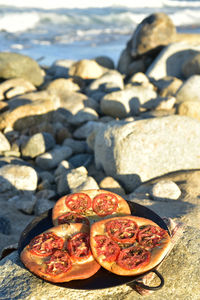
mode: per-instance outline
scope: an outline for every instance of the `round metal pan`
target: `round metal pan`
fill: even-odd
[[[139,285],[144,288],[150,290],[157,290],[161,288],[164,284],[164,279],[162,276],[155,268],[149,271],[138,276],[122,276],[116,275],[108,271],[101,267],[100,270],[90,278],[82,280],[75,280],[70,282],[62,283],[52,283],[52,284],[68,288],[83,290],[90,290],[103,289],[117,286],[127,284],[133,287],[135,285]],[[19,255],[25,246],[28,245],[32,238],[50,228],[54,226],[52,222],[52,208],[39,216],[33,219],[31,223],[25,228],[21,235],[18,245],[18,251]],[[154,212],[148,208],[133,202],[129,202],[130,209],[133,216],[137,216],[146,218],[151,220],[158,224],[161,227],[169,232],[167,226],[161,217],[160,217]],[[140,282],[137,281],[150,272],[154,272],[160,279],[160,285],[153,287],[147,286]]]

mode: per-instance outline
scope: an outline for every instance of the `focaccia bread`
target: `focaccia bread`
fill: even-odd
[[[149,219],[133,216],[126,216],[122,217],[119,217],[98,221],[91,226],[90,237],[90,243],[93,255],[100,265],[109,271],[119,275],[125,276],[138,275],[147,272],[159,264],[165,256],[169,250],[171,241],[168,232]]]
[[[99,270],[100,266],[93,257],[90,247],[90,232],[89,226],[79,223],[77,224],[65,224],[50,228],[41,234],[33,238],[27,246],[22,250],[20,257],[25,266],[32,272],[42,278],[51,282],[66,282],[77,279],[85,279],[90,277],[96,273]]]
[[[125,199],[118,195],[109,191],[97,189],[93,189],[89,190],[86,190],[64,196],[59,199],[56,203],[53,209],[52,216],[54,226],[65,223],[78,222],[86,224],[91,224],[102,219],[107,218],[119,216],[130,215],[131,213],[129,205]]]

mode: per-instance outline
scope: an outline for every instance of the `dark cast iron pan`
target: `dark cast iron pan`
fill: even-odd
[[[112,273],[101,267],[100,270],[90,278],[82,280],[74,280],[70,282],[60,283],[52,283],[52,284],[63,287],[81,290],[90,290],[103,289],[117,286],[127,284],[132,287],[138,285],[143,288],[150,290],[157,290],[163,287],[164,283],[164,279],[162,275],[154,268],[142,274],[135,276],[120,276]],[[52,208],[39,216],[33,219],[31,223],[25,228],[21,235],[18,245],[18,251],[19,255],[25,246],[28,245],[32,238],[50,228],[54,226],[52,222]],[[156,223],[162,228],[169,232],[168,228],[162,218],[158,216],[155,212],[146,207],[133,202],[128,202],[131,209],[131,215],[136,216],[143,217],[151,220]],[[137,281],[150,272],[154,272],[158,276],[160,280],[160,284],[157,286],[149,286]]]

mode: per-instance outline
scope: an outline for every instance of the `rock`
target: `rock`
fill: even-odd
[[[0,84],[0,98],[1,100],[5,99],[9,99],[18,95],[23,94],[29,92],[35,91],[36,89],[34,85],[29,81],[24,79],[25,78],[14,78],[16,79],[11,79],[7,80]]]
[[[74,168],[73,167],[68,161],[64,160],[60,162],[54,173],[54,174],[56,177],[62,175],[60,176],[64,176],[69,170],[70,169]]]
[[[0,186],[0,192],[4,192],[8,188],[10,190],[34,191],[35,191],[37,187],[37,185],[38,177],[36,172],[32,167],[23,165],[15,165],[11,163],[12,164],[5,165],[1,167],[0,168],[0,179],[2,184]]]
[[[37,157],[35,161],[37,165],[43,169],[48,170],[55,168],[62,160],[66,159],[71,156],[72,152],[71,148],[67,146],[60,146],[56,145],[52,150],[41,155]]]
[[[66,139],[71,138],[72,135],[69,129],[65,127],[62,127],[56,130],[56,142],[59,144],[63,144],[63,143]]]
[[[5,135],[1,132],[0,133],[0,152],[5,151],[9,151],[11,148],[10,144],[8,140]]]
[[[105,68],[104,68],[98,64],[95,60],[93,60],[83,59],[75,63],[71,66],[69,70],[69,74],[70,76],[79,77],[83,79],[93,79],[98,78],[103,75],[104,71],[105,73]]]
[[[0,101],[0,113],[4,112],[9,109],[9,107],[8,103],[4,101]]]
[[[102,92],[103,94],[119,90],[121,90],[124,88],[124,84],[122,75],[116,70],[110,70],[102,75],[101,77],[95,80],[88,86],[86,90],[87,94],[93,97],[93,94],[98,92],[98,93]]]
[[[108,69],[114,69],[114,63],[112,59],[110,57],[106,56],[99,56],[94,59],[99,65],[100,65]]]
[[[55,142],[54,138],[50,133],[46,132],[41,132],[43,133],[38,133],[29,138],[29,139],[26,144],[22,145],[21,150],[23,156],[25,157],[29,157],[34,158],[42,154],[51,149],[55,146]]]
[[[120,55],[118,62],[117,70],[121,73],[123,74],[127,74],[129,72],[127,71],[129,66],[132,62],[132,57],[130,53],[129,49],[125,48]]]
[[[79,126],[89,121],[96,121],[98,120],[98,116],[97,112],[93,109],[89,107],[86,107],[80,110],[74,115],[73,115],[68,118],[68,122],[73,125]]]
[[[183,300],[199,300],[199,289],[197,284],[199,276],[199,271],[197,267],[199,262],[200,230],[189,227],[186,227],[182,236],[174,247],[169,255],[165,258],[163,262],[159,267],[159,272],[165,277],[165,284],[161,289],[152,294],[145,296],[145,299],[150,300],[154,300],[163,299],[163,295],[169,299],[174,300],[178,299]],[[41,299],[50,298],[48,297],[63,299],[65,298],[73,300],[77,300],[77,289],[64,288],[44,281],[30,273],[23,265],[19,258],[17,250],[0,261],[0,293],[6,299],[11,299],[18,298],[29,299],[37,297]],[[129,285],[122,285],[120,286],[98,290],[99,291],[93,290],[88,291],[82,290],[78,290],[78,296],[81,300],[87,298],[97,300],[114,298],[112,299],[127,300],[133,299],[140,300],[144,298],[144,297],[136,293],[134,289]],[[157,279],[154,279],[150,285],[158,285]],[[190,280],[190,284],[188,284],[188,273]],[[191,265],[191,259],[193,262]]]
[[[0,130],[5,129],[3,128],[9,127],[13,128],[16,130],[20,131],[29,127],[34,126],[37,124],[39,124],[44,121],[49,120],[52,116],[52,111],[53,111],[59,107],[59,103],[57,102],[53,102],[50,100],[39,100],[29,104],[23,105],[16,108],[12,110],[9,110],[5,112],[0,115]]]
[[[150,84],[149,79],[143,72],[138,72],[136,73],[129,78],[128,83],[138,84],[143,85],[148,85]]]
[[[79,191],[86,190],[95,189],[99,189],[99,187],[97,183],[93,177],[88,176],[85,181],[78,186],[75,187],[70,189],[71,194],[72,193],[75,193]]]
[[[161,180],[153,185],[150,195],[153,199],[154,200],[164,201],[167,199],[172,200],[176,200],[180,197],[181,193],[181,192],[177,184],[170,180]]]
[[[38,198],[35,205],[34,210],[35,215],[38,216],[42,214],[44,212],[52,208],[55,204],[55,202],[53,201],[51,201],[45,198]]]
[[[19,210],[27,214],[32,214],[33,212],[34,207],[36,203],[37,198],[33,195],[29,194],[28,195],[24,194],[25,195],[17,195],[9,199],[8,202],[9,203],[14,207]]]
[[[46,189],[39,191],[35,194],[37,199],[43,198],[41,199],[47,199],[49,200],[54,198],[55,196],[56,198],[56,194],[54,190],[50,189]]]
[[[198,87],[200,83],[200,75],[193,75],[182,84],[178,90],[176,94],[176,102],[179,103],[186,101],[200,101],[200,97]]]
[[[163,77],[170,76],[177,77],[181,79],[183,76],[182,70],[182,66],[185,61],[186,60],[193,56],[200,50],[200,46],[192,46],[188,44],[184,43],[173,43],[164,48],[153,62],[149,67],[146,72],[146,75],[155,79],[162,79]]]
[[[199,185],[200,171],[195,171],[191,170],[189,171],[182,171],[170,173],[158,178],[153,179],[141,185],[135,189],[133,193],[129,194],[127,200],[139,203],[148,207],[154,211],[162,217],[168,217],[173,218],[184,223],[184,224],[200,229],[200,205],[198,196],[200,192]],[[152,191],[153,187],[161,181],[168,182],[172,182],[176,184],[180,190],[181,193],[178,199],[160,198],[156,198],[156,201],[152,200]]]
[[[148,101],[142,105],[142,108],[144,108],[148,110],[154,110],[152,109],[161,110],[172,110],[176,101],[176,98],[174,97],[158,97],[154,99]]]
[[[86,167],[87,168],[92,161],[93,159],[93,155],[86,153],[82,153],[74,155],[70,158],[69,159],[69,163],[73,165],[76,168],[82,166]]]
[[[200,123],[193,119],[181,116],[167,116],[158,118],[135,121],[126,124],[117,122],[110,124],[97,132],[95,140],[95,162],[97,168],[103,168],[106,174],[114,178],[124,185],[127,191],[132,191],[143,182],[170,172],[185,169],[200,168],[200,158],[199,154],[200,144]]]
[[[183,81],[175,77],[169,76],[165,77],[161,79],[152,81],[154,82],[152,83],[157,87],[159,95],[162,97],[166,97],[175,96],[176,94],[176,93],[183,83]]]
[[[85,141],[81,141],[70,138],[66,138],[63,143],[63,145],[68,146],[72,149],[73,154],[83,153],[88,151],[88,147],[86,142]]]
[[[17,78],[23,78],[26,80],[30,81],[33,85],[38,86],[39,86],[43,83],[44,79],[44,75],[42,70],[36,61],[29,57],[21,54],[15,53],[11,53],[1,52],[0,55],[0,78],[6,79]]]
[[[190,58],[185,61],[182,66],[182,72],[184,77],[187,78],[188,78],[193,75],[200,75],[200,52]]]
[[[11,232],[11,224],[10,220],[6,217],[2,215],[0,215],[0,233],[5,235],[9,235]]]
[[[146,70],[146,66],[145,59],[143,58],[139,58],[141,59],[134,59],[128,66],[127,71],[126,69],[126,74],[128,77],[133,75],[139,72],[144,72],[144,74]]]
[[[96,132],[97,131],[105,125],[99,122],[91,121],[89,121],[77,129],[73,132],[73,137],[79,139],[86,139],[92,132]]]
[[[1,272],[0,279],[1,285],[0,290],[0,294],[6,299],[22,298],[25,299],[36,297],[43,299],[51,297],[53,298],[77,300],[77,296],[81,299],[85,299],[85,298],[97,300],[110,298],[111,297],[116,298],[122,300],[127,293],[132,291],[132,289],[125,285],[112,288],[95,291],[93,290],[80,290],[74,289],[66,288],[46,282],[37,277],[33,275],[26,269],[24,267],[18,256],[17,251],[15,251],[6,258],[3,259],[0,263],[0,268]],[[134,291],[133,295],[137,295]]]
[[[65,171],[63,169],[62,171],[62,175],[61,175],[56,178],[57,188],[57,192],[59,195],[63,195],[68,193],[71,192],[77,188],[82,184],[86,182],[88,176],[87,175],[87,169],[83,166],[73,169],[69,169]]]
[[[181,102],[177,107],[177,114],[187,116],[196,119],[200,121],[200,101],[183,101],[185,102]]]
[[[68,92],[71,91],[79,91],[80,89],[79,85],[75,82],[73,78],[67,78],[69,79],[62,78],[58,78],[60,79],[56,79],[50,82],[47,87],[47,91],[48,91],[52,93],[59,93],[60,91],[60,90]]]
[[[63,78],[67,78],[69,75],[69,68],[76,62],[73,60],[68,59],[64,59],[62,60],[57,60],[47,69],[47,73],[51,75],[55,78],[59,78],[59,77]]]
[[[167,45],[173,41],[176,34],[176,30],[175,26],[171,20],[166,14],[162,13],[154,13],[145,18],[137,27],[130,41],[129,40],[129,45],[131,49],[131,53],[132,57],[144,54],[151,50],[164,45]]]
[[[61,95],[59,93],[59,96],[61,100],[60,105],[60,109],[65,116],[67,118],[77,113],[82,109],[86,107],[89,107],[97,111],[98,111],[98,103],[93,99],[81,93],[72,92],[68,92]]]
[[[157,95],[155,91],[148,87],[138,86],[132,86],[121,91],[110,93],[104,96],[101,100],[100,105],[101,111],[105,114],[113,117],[124,118],[132,115],[136,115],[138,114],[140,110],[140,106],[141,106],[146,102],[151,100],[152,99],[157,97]]]
[[[108,176],[104,178],[100,181],[99,185],[100,189],[101,189],[113,192],[122,196],[126,193],[125,192],[121,185],[113,178],[109,176]]]
[[[0,201],[0,211],[3,212],[3,217],[6,219],[3,219],[1,224],[4,225],[1,227],[0,234],[0,257],[1,255],[1,251],[6,247],[13,244],[18,243],[20,237],[22,232],[25,228],[31,221],[33,218],[33,216],[25,214],[16,209],[11,203],[9,203],[3,199],[3,200]],[[0,291],[0,295],[2,295],[1,293]]]
[[[54,181],[54,175],[51,173],[47,171],[43,171],[39,173],[39,178],[43,180],[47,180],[49,183],[53,183]]]

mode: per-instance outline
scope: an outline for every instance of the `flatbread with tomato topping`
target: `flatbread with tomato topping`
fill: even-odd
[[[27,246],[22,250],[20,257],[25,266],[32,272],[42,278],[51,282],[66,282],[77,279],[85,279],[90,277],[96,273],[99,270],[100,266],[93,257],[90,247],[90,236],[89,226],[79,223],[75,224],[65,224],[54,227],[51,228],[39,235],[33,238]]]
[[[131,211],[127,201],[120,196],[112,192],[104,190],[92,189],[90,190],[86,190],[64,196],[59,199],[54,206],[52,214],[53,222],[55,226],[60,224],[69,223],[78,223],[91,224],[102,219],[120,216],[129,215],[131,214]]]
[[[171,241],[168,232],[149,219],[133,216],[126,216],[122,217],[119,217],[102,220],[93,224],[91,227],[90,236],[90,244],[93,255],[100,265],[113,273],[124,276],[138,275],[147,272],[159,264],[163,259],[169,250]]]

